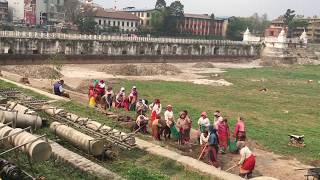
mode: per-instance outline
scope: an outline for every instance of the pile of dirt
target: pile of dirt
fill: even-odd
[[[99,69],[99,70],[108,74],[118,75],[129,76],[145,76],[164,75],[176,75],[182,72],[175,66],[170,64],[142,64],[138,65],[134,64],[124,64],[122,65],[107,65],[100,68]]]
[[[41,65],[18,65],[14,66],[3,66],[1,70],[6,71],[17,74],[24,77],[38,79],[50,79],[50,77],[56,77],[61,76],[61,73],[54,69],[50,67]]]
[[[201,62],[194,64],[193,67],[196,68],[214,68],[216,67],[212,64],[208,62]]]

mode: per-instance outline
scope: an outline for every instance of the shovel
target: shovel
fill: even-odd
[[[227,172],[233,169],[238,166],[240,165],[237,164],[231,167],[224,171],[226,171]]]

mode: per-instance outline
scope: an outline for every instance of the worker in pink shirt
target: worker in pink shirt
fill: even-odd
[[[246,132],[244,120],[242,117],[238,117],[237,122],[235,127],[234,136],[233,134],[234,138],[236,138],[237,141],[245,141],[246,137]]]

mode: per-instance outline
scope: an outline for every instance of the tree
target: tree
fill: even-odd
[[[293,20],[296,15],[295,13],[294,15],[295,11],[296,10],[287,9],[287,10],[283,17],[284,19],[284,23],[287,27],[289,25],[292,20]]]
[[[243,32],[247,29],[245,28],[253,29],[253,25],[252,21],[249,20],[249,18],[234,17],[229,20],[229,23],[227,31],[227,38],[233,40],[238,40],[238,41],[242,40],[242,32]]]
[[[289,27],[289,24],[291,24],[293,20],[296,15],[294,10],[288,9],[287,10],[283,17],[284,20],[283,21],[286,28],[287,26],[288,30],[288,37],[291,37],[292,35],[292,28]]]
[[[167,13],[166,9],[160,9],[162,10],[158,10],[153,13],[151,17],[151,25],[154,31],[159,32],[163,32],[165,28],[164,25],[165,20],[167,17]]]
[[[80,4],[79,0],[65,0],[64,7],[64,9],[66,20],[71,22],[76,23],[77,19],[77,18],[80,14]]]
[[[94,20],[94,18],[90,16],[84,16],[86,17],[81,16],[79,18],[78,16],[77,24],[80,32],[82,33],[95,34],[97,31],[97,24]]]
[[[175,1],[171,3],[169,7],[170,15],[176,17],[183,17],[184,15],[184,5],[180,3],[182,2],[179,1]]]
[[[159,9],[157,10],[162,9],[166,8],[166,1],[164,0],[157,0],[155,5],[155,9]]]

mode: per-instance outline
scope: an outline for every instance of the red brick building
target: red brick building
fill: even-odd
[[[183,19],[179,22],[178,27],[180,33],[196,35],[205,36],[210,35],[221,36],[225,37],[226,35],[227,28],[228,24],[228,18],[211,17],[211,16],[204,14],[205,15],[199,14],[189,14],[185,13]]]

